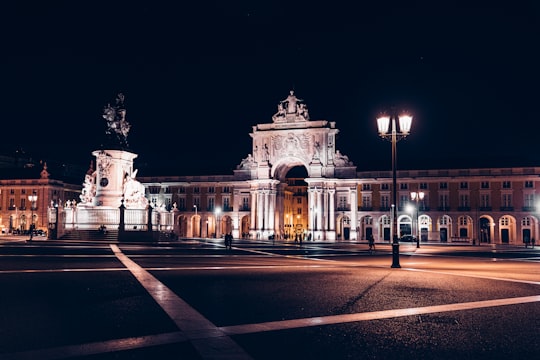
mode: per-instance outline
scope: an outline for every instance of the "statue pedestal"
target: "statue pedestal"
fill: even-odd
[[[124,189],[123,189],[126,176],[132,176],[133,172],[133,160],[139,155],[123,150],[99,150],[92,153],[96,158],[97,171],[96,178],[96,193],[94,201],[94,206],[103,206],[107,207],[118,208],[121,204]]]

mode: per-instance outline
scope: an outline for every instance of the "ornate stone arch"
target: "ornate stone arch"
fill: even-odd
[[[249,225],[249,233],[252,238],[268,238],[282,235],[284,227],[283,189],[288,172],[295,167],[303,167],[308,171],[305,180],[308,185],[307,194],[308,232],[312,239],[336,240],[337,215],[336,198],[338,196],[337,183],[340,187],[340,196],[347,195],[350,205],[347,214],[351,221],[351,240],[357,240],[359,229],[357,215],[356,167],[347,156],[336,149],[336,136],[339,132],[334,122],[323,120],[311,120],[307,106],[303,100],[296,97],[294,91],[290,91],[290,95],[278,103],[277,111],[272,118],[272,122],[254,125],[250,136],[252,140],[252,152],[241,161],[234,172],[238,179],[249,180],[251,209]]]
[[[297,166],[301,166],[307,169],[309,178],[309,165],[305,163],[302,159],[292,156],[284,156],[276,161],[272,166],[270,174],[272,178],[276,180],[283,181],[286,177],[287,173],[293,168]]]

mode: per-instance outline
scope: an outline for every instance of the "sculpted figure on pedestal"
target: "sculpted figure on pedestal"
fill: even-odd
[[[115,136],[120,146],[124,147],[128,147],[127,137],[131,126],[125,118],[126,114],[126,110],[124,107],[124,95],[121,93],[117,95],[116,101],[116,105],[112,107],[109,103],[104,109],[102,117],[107,121],[107,127],[106,134]]]
[[[145,195],[145,189],[143,185],[139,181],[135,180],[137,169],[130,175],[126,173],[124,180],[124,205],[128,208],[144,208],[148,205],[148,201]]]

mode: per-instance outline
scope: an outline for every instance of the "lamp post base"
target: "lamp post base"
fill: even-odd
[[[398,242],[394,242],[393,244],[392,242],[392,263],[391,268],[401,268],[399,261],[399,244]]]

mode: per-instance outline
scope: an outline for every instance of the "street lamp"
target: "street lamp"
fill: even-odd
[[[201,229],[200,228],[201,226],[200,221],[198,221],[197,213],[198,209],[197,205],[195,205],[197,204],[193,205],[193,207],[195,210],[195,221],[197,221],[198,223],[198,227],[197,225],[199,232],[199,237],[201,236],[200,233]],[[195,232],[193,232],[193,236],[195,236]]]
[[[38,197],[35,190],[34,192],[30,195],[28,195],[28,199],[31,204],[31,217],[30,232],[30,236],[29,240],[31,241],[33,236],[33,232],[35,227],[34,220],[34,210],[36,202]]]
[[[402,139],[409,135],[412,121],[412,116],[405,114],[399,115],[399,123],[400,131],[397,130],[396,121],[397,116],[393,114],[391,116],[383,115],[376,119],[377,121],[379,136],[384,139],[390,140],[392,144],[392,171],[393,175],[392,194],[392,232],[391,236],[393,240],[392,245],[392,253],[393,255],[392,268],[400,268],[399,259],[399,246],[397,226],[397,206],[396,202],[397,198],[396,149],[396,142]]]
[[[419,224],[419,202],[423,200],[425,195],[424,192],[419,191],[421,192],[411,192],[411,199],[416,202],[416,230],[417,236],[416,240],[417,244],[417,248],[420,248],[420,240],[421,232]]]

